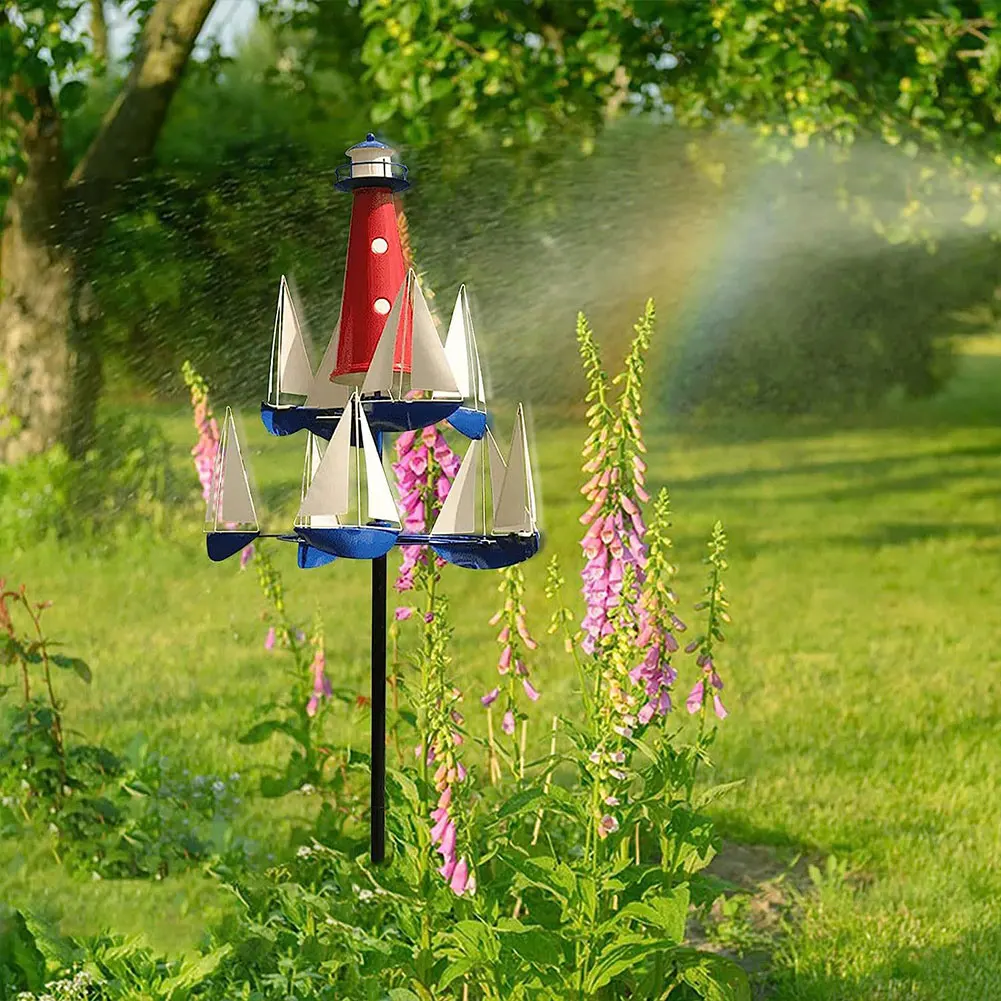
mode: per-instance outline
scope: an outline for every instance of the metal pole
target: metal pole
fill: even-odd
[[[372,863],[379,864],[385,859],[385,816],[386,812],[385,789],[386,765],[386,612],[387,586],[387,557],[383,556],[372,560],[372,590],[371,695],[371,853]]]

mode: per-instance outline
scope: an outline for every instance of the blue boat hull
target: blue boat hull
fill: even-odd
[[[221,562],[239,552],[259,536],[260,531],[248,532],[223,531],[206,533],[206,546],[209,559],[215,562]]]
[[[336,556],[315,548],[307,543],[300,540],[298,544],[297,559],[297,564],[300,569],[310,569],[322,567],[335,561]]]
[[[362,400],[363,410],[373,433],[386,432],[397,433],[424,428],[449,419],[459,408],[459,403],[452,401],[420,400],[408,401],[384,400]],[[305,429],[329,441],[344,408],[310,408],[293,406],[279,407],[263,402],[261,406],[262,423],[270,435],[285,436]]]
[[[460,536],[448,537],[435,537],[430,544],[435,553],[447,562],[465,569],[480,569],[491,570],[504,568],[526,561],[539,551],[541,540],[539,532],[528,535],[490,536],[474,538]]]
[[[343,526],[332,528],[296,528],[295,532],[309,547],[335,557],[369,560],[386,555],[395,544],[400,533],[399,529],[371,525],[367,526]]]
[[[488,418],[485,412],[465,407],[459,407],[447,420],[452,427],[469,439],[483,439],[487,428]]]

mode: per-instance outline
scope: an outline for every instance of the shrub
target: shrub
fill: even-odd
[[[126,536],[142,524],[160,530],[165,526],[173,490],[169,443],[156,423],[140,417],[120,415],[103,419],[98,427],[93,448],[80,461],[71,460],[61,445],[12,465],[0,466],[0,540],[12,547],[52,535],[61,539]]]
[[[98,878],[162,877],[171,869],[224,857],[232,862],[242,857],[246,846],[230,837],[227,824],[239,802],[230,783],[217,776],[188,776],[148,749],[140,738],[121,756],[102,746],[68,742],[63,721],[63,705],[54,692],[54,670],[70,670],[89,683],[91,670],[83,660],[52,651],[58,644],[44,635],[41,620],[48,603],[31,603],[25,589],[6,590],[0,578],[0,666],[12,671],[0,687],[0,746],[0,837],[49,839],[57,857],[72,870]],[[27,619],[27,628],[18,628],[17,619]]]

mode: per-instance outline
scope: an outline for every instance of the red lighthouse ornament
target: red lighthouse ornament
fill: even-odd
[[[406,272],[393,195],[409,187],[404,166],[391,160],[395,150],[368,133],[365,140],[346,150],[349,161],[338,169],[336,188],[352,192],[353,200],[340,320],[339,340],[335,367],[327,375],[333,381],[360,384],[369,367],[393,304],[406,278]],[[394,371],[410,373],[411,368],[410,339],[400,338],[394,354]]]
[[[354,390],[372,433],[413,431],[445,420],[471,440],[483,437],[487,424],[484,383],[464,289],[460,289],[444,344],[416,273],[406,265],[393,196],[409,187],[406,166],[392,160],[394,150],[371,134],[346,151],[348,160],[336,169],[335,187],[352,195],[352,212],[339,317],[317,370],[310,367],[295,308],[284,282],[281,286],[274,330],[268,400],[261,404],[261,419],[270,434],[282,436],[304,429],[329,440]],[[301,402],[289,402],[288,396],[306,398]]]

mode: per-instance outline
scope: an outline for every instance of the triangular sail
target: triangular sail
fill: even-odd
[[[395,349],[399,333],[400,323],[405,298],[409,293],[411,279],[409,273],[400,288],[388,315],[361,388],[361,393],[365,395],[381,392],[388,393],[392,390]]]
[[[299,517],[328,516],[341,516],[347,514],[349,507],[349,494],[348,487],[351,445],[351,408],[347,407],[340,418],[317,469],[313,473],[312,480],[299,509]]]
[[[435,392],[435,398],[458,398],[472,400],[476,408],[480,409],[485,403],[485,388],[465,285],[460,285],[445,341],[445,355],[457,386],[457,393]]]
[[[480,464],[480,440],[472,440],[453,483],[446,497],[440,512],[430,532],[430,536],[455,535],[472,535],[476,533],[477,472]]]
[[[410,270],[390,310],[361,388],[361,394],[392,393],[394,386],[394,362],[400,337],[410,338],[411,367],[409,386],[410,390],[426,390],[455,395],[458,389],[433,319],[414,272]],[[402,391],[402,374],[399,387]]]
[[[277,385],[278,392],[299,395],[306,395],[310,393],[313,381],[313,377],[300,325],[285,276],[281,277],[276,322],[276,331],[278,338],[278,362]]]
[[[400,523],[398,508],[387,479],[383,465],[364,411],[356,395],[354,405],[357,411],[366,468],[367,490],[367,511],[369,519]]]
[[[426,301],[418,283],[414,281],[412,285],[412,352],[410,385],[412,390],[423,390],[454,394],[458,393],[458,387],[441,342],[440,337]]]
[[[304,500],[322,460],[323,452],[321,448],[322,438],[307,431],[307,440],[300,500]],[[312,528],[318,528],[337,527],[340,523],[335,515],[308,515],[297,520]]]
[[[445,342],[445,355],[456,382],[458,396],[464,400],[471,395],[471,387],[465,318],[463,304],[464,286],[460,286],[449,324]],[[439,398],[449,395],[439,392],[434,395]]]
[[[257,517],[239,442],[232,410],[227,407],[219,447],[219,453],[214,473],[209,510],[209,517],[213,530],[219,530],[219,526],[257,525]]]
[[[533,532],[535,527],[527,496],[531,475],[528,469],[528,451],[523,409],[519,404],[516,417],[507,469],[498,501],[494,505],[494,533]]]
[[[313,379],[305,403],[305,407],[323,409],[345,407],[350,397],[350,391],[348,387],[331,382],[329,377],[336,364],[340,332],[340,321],[339,318],[317,371]]]

